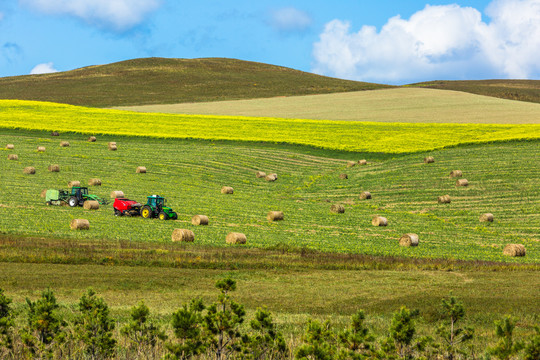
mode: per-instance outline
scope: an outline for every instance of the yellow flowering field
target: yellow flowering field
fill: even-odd
[[[89,134],[103,134],[165,138],[252,141],[298,144],[328,149],[361,152],[394,153],[405,153],[427,151],[464,144],[540,138],[540,124],[520,124],[516,125],[490,124],[443,124],[421,123],[390,123],[335,121],[254,117],[195,115],[181,115],[150,113],[139,113],[114,110],[90,108],[43,102],[11,100],[0,100],[0,128],[36,130],[51,130]]]

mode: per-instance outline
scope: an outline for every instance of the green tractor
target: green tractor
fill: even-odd
[[[93,200],[98,201],[99,204],[104,205],[108,203],[105,199],[102,199],[95,195],[89,194],[87,187],[72,187],[71,191],[50,189],[46,193],[46,201],[47,205],[59,205],[63,202],[67,203],[71,207],[82,206],[86,200]]]
[[[140,213],[143,218],[152,218],[157,217],[161,220],[166,220],[170,219],[175,220],[177,219],[177,214],[171,208],[166,206],[166,201],[163,197],[156,195],[152,195],[147,197],[147,203],[141,209]]]

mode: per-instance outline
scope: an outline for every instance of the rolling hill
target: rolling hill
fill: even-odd
[[[0,99],[37,100],[96,107],[193,102],[273,97],[355,91],[385,88],[390,86],[331,78],[273,65],[223,58],[183,59],[145,58],[124,61],[112,64],[86,67],[70,71],[47,74],[0,78]]]

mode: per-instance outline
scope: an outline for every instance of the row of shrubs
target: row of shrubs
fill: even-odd
[[[132,308],[129,322],[119,329],[123,347],[114,336],[115,322],[105,301],[90,289],[80,298],[76,315],[72,323],[68,324],[60,315],[59,306],[51,289],[45,290],[37,301],[26,300],[26,324],[16,328],[10,300],[0,288],[0,359],[217,359],[315,359],[319,360],[342,359],[515,359],[540,360],[540,328],[535,326],[535,333],[523,341],[517,341],[512,337],[516,321],[509,317],[495,323],[498,341],[495,346],[477,353],[472,346],[466,346],[474,336],[474,329],[460,325],[465,313],[463,305],[453,297],[441,301],[443,320],[432,336],[416,336],[415,319],[417,312],[402,307],[394,314],[386,337],[377,339],[366,325],[364,312],[360,310],[351,317],[350,325],[344,330],[334,330],[329,322],[308,321],[301,341],[294,345],[287,343],[273,321],[269,311],[259,308],[247,326],[244,306],[234,301],[230,293],[236,289],[236,282],[228,277],[215,283],[219,293],[216,301],[206,307],[200,298],[195,298],[172,314],[173,333],[168,336],[162,328],[150,319],[150,309],[142,302]]]

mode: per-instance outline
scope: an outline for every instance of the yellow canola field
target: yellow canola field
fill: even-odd
[[[330,149],[363,152],[402,153],[426,151],[469,143],[479,143],[540,138],[540,124],[503,125],[499,124],[444,124],[422,123],[386,123],[252,117],[143,113],[91,108],[44,102],[12,100],[0,100],[0,128],[72,132],[90,135],[103,134],[165,138],[250,141],[298,144]]]

